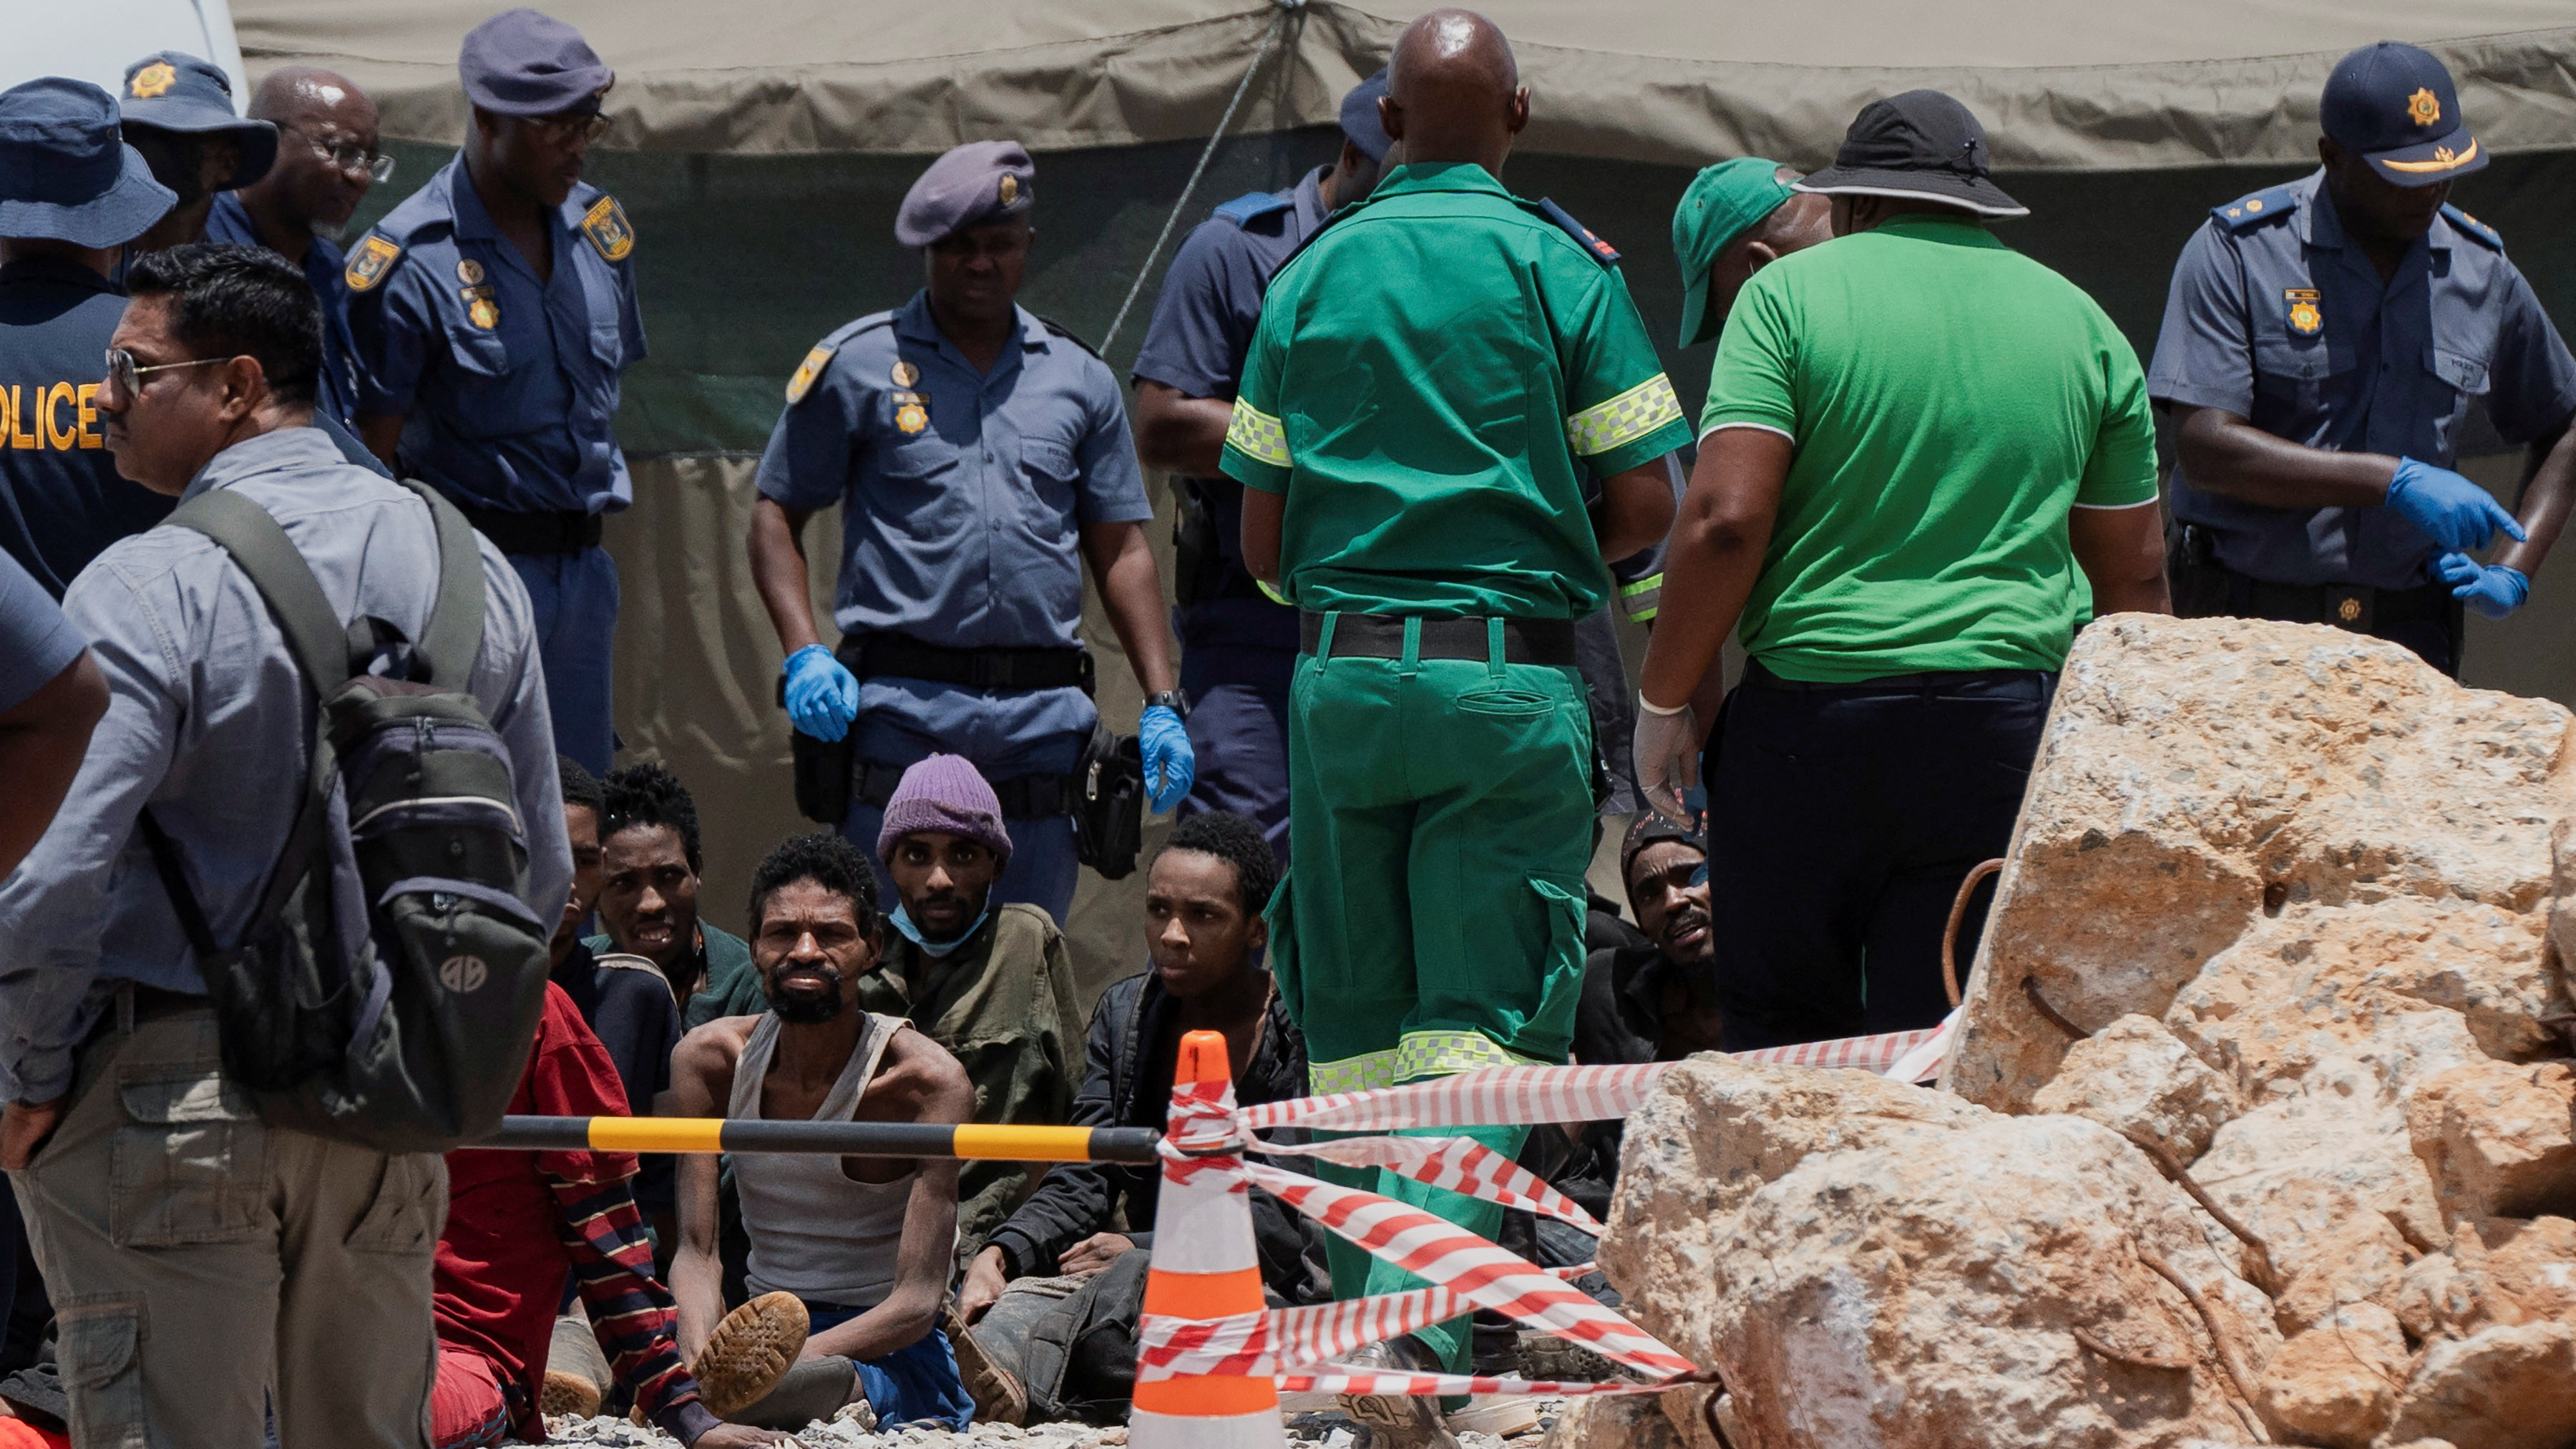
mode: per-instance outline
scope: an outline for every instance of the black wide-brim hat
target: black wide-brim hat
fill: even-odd
[[[1832,164],[1794,184],[1799,191],[1828,195],[1874,195],[1932,201],[1967,209],[1987,218],[2027,216],[2028,210],[1991,181],[1986,138],[1983,127],[1962,103],[1939,91],[1916,90],[1870,103],[1856,116]]]

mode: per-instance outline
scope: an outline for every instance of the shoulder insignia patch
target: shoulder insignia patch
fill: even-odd
[[[379,233],[371,232],[347,256],[343,280],[352,291],[365,292],[379,284],[402,253],[402,248]]]
[[[1541,198],[1536,204],[1541,214],[1567,232],[1598,261],[1605,265],[1613,265],[1619,261],[1621,254],[1608,243],[1592,232],[1552,200]]]
[[[837,350],[837,345],[816,345],[809,351],[789,379],[785,391],[788,404],[793,405],[801,401]]]
[[[1213,207],[1213,216],[1227,220],[1240,228],[1256,218],[1288,209],[1294,204],[1293,196],[1255,191]]]
[[[624,261],[634,250],[636,236],[622,209],[613,197],[603,195],[585,214],[581,223],[581,231],[604,260],[613,263]]]
[[[1063,338],[1096,358],[1102,357],[1099,351],[1084,339],[1059,323],[1041,316],[1039,320],[1051,335]]]
[[[2211,215],[2233,232],[2241,232],[2262,224],[2287,217],[2297,210],[2300,200],[2294,186],[2282,186],[2255,193],[2210,210]]]
[[[2491,227],[2453,205],[2444,204],[2442,214],[2463,234],[2499,252],[2505,250],[2500,234]]]

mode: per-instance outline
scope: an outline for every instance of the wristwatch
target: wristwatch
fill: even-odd
[[[1178,688],[1157,692],[1147,695],[1144,700],[1144,707],[1149,708],[1157,706],[1168,707],[1185,722],[1190,715],[1190,706],[1185,691]]]

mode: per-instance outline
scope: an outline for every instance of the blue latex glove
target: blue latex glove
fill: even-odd
[[[2529,580],[2520,571],[2503,565],[2483,565],[2464,554],[2454,552],[2441,555],[2435,566],[2443,581],[2454,585],[2453,595],[2486,618],[2500,620],[2507,617],[2528,600]]]
[[[1180,715],[1169,706],[1157,705],[1146,708],[1140,720],[1139,740],[1151,806],[1156,813],[1170,812],[1190,791],[1195,773],[1195,753]]]
[[[2446,550],[2461,551],[2485,548],[2498,528],[2519,542],[2527,537],[2521,526],[2486,490],[2458,473],[2402,457],[2384,501]]]
[[[801,648],[786,661],[786,708],[796,729],[817,739],[836,742],[843,738],[858,708],[858,684],[854,676],[834,658],[831,651],[819,643]]]

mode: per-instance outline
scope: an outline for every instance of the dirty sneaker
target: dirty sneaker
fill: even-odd
[[[809,1330],[807,1310],[793,1293],[773,1292],[753,1299],[732,1311],[715,1328],[691,1369],[707,1410],[728,1421],[769,1394],[797,1362]]]
[[[1460,1449],[1459,1442],[1446,1426],[1436,1400],[1430,1396],[1345,1394],[1340,1397],[1340,1408],[1362,1431],[1358,1449]],[[1351,1366],[1403,1373],[1440,1373],[1439,1360],[1416,1338],[1406,1335],[1365,1347],[1342,1360]]]
[[[587,1318],[568,1314],[556,1319],[540,1395],[540,1411],[547,1416],[569,1415],[585,1419],[598,1415],[613,1376]]]

